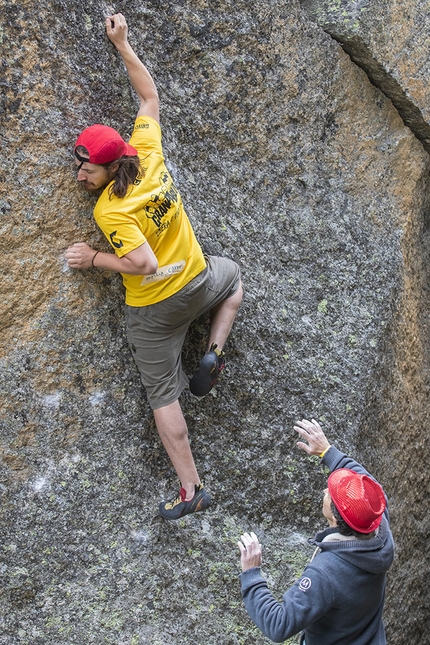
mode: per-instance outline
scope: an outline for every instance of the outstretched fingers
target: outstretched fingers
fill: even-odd
[[[294,430],[299,434],[304,441],[297,442],[297,446],[309,454],[320,454],[329,446],[328,442],[321,427],[317,421],[313,419],[310,421],[306,419],[303,419],[294,426]],[[309,443],[304,443],[305,440]]]
[[[319,455],[323,453],[328,449],[330,445],[319,423],[313,419],[310,421],[303,419],[294,426],[294,430],[306,441],[309,442],[307,444],[302,441],[297,441],[297,446],[306,452],[310,455]]]
[[[262,549],[257,537],[254,532],[249,533],[244,533],[237,543],[241,553],[241,560],[242,570],[245,571],[250,568],[255,567],[259,567],[261,564],[261,559]]]
[[[245,549],[251,546],[252,545],[258,544],[259,546],[259,542],[257,537],[254,532],[250,532],[252,533],[243,533],[240,539],[242,540],[237,543],[241,546],[241,548]]]

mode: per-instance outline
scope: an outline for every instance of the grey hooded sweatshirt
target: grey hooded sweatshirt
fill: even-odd
[[[299,579],[284,595],[282,603],[274,599],[258,566],[241,573],[242,594],[247,611],[254,622],[268,638],[279,644],[302,630],[306,645],[386,645],[386,640],[382,619],[387,571],[393,560],[394,545],[386,509],[380,526],[375,536],[368,539],[340,538],[336,528],[329,528],[317,534],[313,542],[317,548],[316,554]],[[333,471],[340,468],[348,468],[359,473],[369,474],[362,466],[332,446],[321,460]]]

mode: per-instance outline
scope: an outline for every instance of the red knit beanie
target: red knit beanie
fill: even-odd
[[[344,468],[336,470],[329,475],[328,482],[328,489],[333,503],[348,526],[359,533],[371,533],[380,525],[386,505],[386,500],[382,487],[374,480],[366,475]]]

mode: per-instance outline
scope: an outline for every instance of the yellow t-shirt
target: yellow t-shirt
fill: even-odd
[[[109,185],[103,192],[97,202],[94,212],[95,220],[119,258],[148,241],[158,261],[158,269],[155,274],[144,276],[122,274],[124,285],[126,289],[126,304],[133,306],[144,306],[156,303],[169,297],[176,293],[205,268],[206,264],[202,251],[183,207],[182,200],[165,165],[161,142],[161,130],[159,124],[152,117],[141,116],[136,119],[130,144],[137,149],[144,171],[143,177],[137,180],[123,199],[109,194]]]

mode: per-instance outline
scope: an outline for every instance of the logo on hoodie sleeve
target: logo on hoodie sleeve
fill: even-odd
[[[306,577],[305,577],[301,579],[299,583],[299,589],[303,591],[308,591],[311,586],[312,582],[310,578]]]

